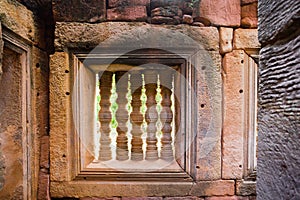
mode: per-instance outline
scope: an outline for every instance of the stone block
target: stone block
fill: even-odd
[[[233,29],[231,28],[220,27],[219,31],[220,33],[220,53],[223,54],[227,53],[232,51]]]
[[[49,161],[50,163],[49,158],[49,136],[43,136],[40,141],[41,141],[41,145],[39,146],[41,146],[40,155],[40,167],[43,168],[48,169],[49,167]]]
[[[254,3],[259,1],[257,0],[241,0],[241,3],[242,5]]]
[[[183,15],[183,23],[190,24],[194,23],[193,22],[193,17],[190,15]]]
[[[147,19],[147,13],[146,6],[130,6],[126,7],[120,7],[109,9],[107,11],[107,20],[112,21],[146,21]]]
[[[49,109],[50,117],[50,175],[51,181],[64,181],[68,180],[69,174],[68,163],[69,159],[73,159],[68,157],[68,142],[67,144],[68,137],[71,131],[70,124],[70,117],[72,116],[71,111],[71,96],[66,92],[70,92],[69,84],[69,74],[65,72],[66,70],[70,71],[69,64],[67,61],[67,53],[63,52],[57,52],[51,56],[50,61],[50,75],[49,79],[50,85],[49,84],[50,92],[50,111]]]
[[[212,197],[206,197],[205,200],[249,200],[249,198],[245,196],[216,196]]]
[[[121,200],[121,198],[119,197],[103,198],[104,197],[85,197],[78,199],[81,200]]]
[[[182,17],[182,10],[177,6],[169,6],[165,7],[159,7],[152,10],[151,11],[151,15],[152,17],[156,16],[171,17],[177,16]]]
[[[105,20],[106,12],[106,1],[100,0],[93,1],[85,0],[75,0],[69,1],[53,0],[52,3],[53,16],[55,21],[63,21],[68,22],[66,21],[79,22],[96,22],[103,21]]]
[[[67,47],[72,48],[92,48],[101,45],[111,46],[113,44],[124,43],[123,47],[137,48],[141,48],[141,46],[148,48],[160,48],[173,47],[180,48],[184,47],[188,48],[191,46],[200,44],[203,49],[210,51],[219,51],[219,34],[217,28],[213,27],[192,27],[188,25],[168,26],[159,26],[144,23],[116,22],[106,22],[97,24],[77,23],[63,23],[56,23],[55,36],[56,34],[55,44],[55,48],[60,51]],[[151,43],[149,40],[151,37]]]
[[[144,6],[149,7],[150,5],[150,0],[108,0],[108,7],[111,8],[119,7],[134,6]]]
[[[194,196],[219,196],[234,195],[235,190],[234,185],[234,180],[220,180],[216,181],[206,181],[196,182],[196,183],[192,188],[190,194]]]
[[[205,199],[200,197],[194,196],[186,196],[184,197],[165,197],[164,200],[203,200]]]
[[[241,196],[245,196],[256,195],[256,183],[255,181],[251,181],[237,180],[236,183],[236,194]]]
[[[39,175],[38,191],[37,198],[39,200],[48,200],[52,199],[50,197],[49,187],[50,189],[50,179],[49,174],[43,173],[45,172],[40,172]]]
[[[233,48],[236,49],[249,49],[251,48],[256,49],[260,48],[260,44],[257,37],[258,31],[257,29],[237,29],[234,31]]]
[[[0,3],[0,18],[1,24],[5,26],[11,30],[25,39],[32,41],[36,41],[35,37],[37,36],[37,31],[35,27],[35,22],[34,18],[33,13],[20,3],[18,2],[11,3],[11,1],[9,0],[1,0]]]
[[[244,109],[245,89],[244,64],[245,54],[243,50],[234,50],[230,53],[225,54],[223,61],[223,126],[222,149],[222,178],[227,179],[241,179],[243,172],[243,153],[244,123],[245,107]]]
[[[198,109],[197,114],[198,121],[197,122],[197,132],[198,130],[196,141],[197,145],[196,164],[196,180],[216,180],[221,179],[221,131],[222,117],[221,101],[222,97],[221,86],[221,74],[220,70],[221,66],[221,55],[217,52],[210,52],[207,56],[202,52],[198,55],[199,60],[197,64],[199,67],[197,77],[197,105]]]
[[[212,24],[220,26],[239,26],[240,24],[241,12],[240,4],[240,0],[202,0],[200,3],[199,14],[200,12],[200,17],[202,17],[208,19]]]
[[[122,197],[122,200],[163,200],[163,197]]]
[[[180,23],[180,21],[176,19],[171,17],[156,16],[151,18],[151,23],[154,24],[162,24],[175,25]]]
[[[251,3],[253,4],[249,4],[242,6],[241,13],[241,24],[243,27],[256,28],[258,23],[257,12],[257,3]]]

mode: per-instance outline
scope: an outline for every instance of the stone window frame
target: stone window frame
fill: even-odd
[[[193,67],[187,65],[191,65],[190,58],[188,54],[182,57],[169,53],[154,53],[156,50],[144,50],[143,49],[132,53],[128,53],[125,55],[113,54],[102,54],[102,53],[93,55],[82,53],[83,52],[78,53],[70,51],[70,61],[73,65],[70,71],[73,77],[78,77],[75,79],[80,79],[78,73],[80,67],[89,68],[84,66],[90,64],[94,66],[93,68],[95,71],[97,60],[95,63],[95,57],[103,66],[108,65],[107,60],[121,61],[121,64],[138,66],[151,63],[155,64],[157,63],[165,65],[175,65],[179,66],[177,70],[180,75],[188,79],[188,83],[178,84],[179,88],[175,89],[175,93],[183,93],[179,96],[180,100],[180,105],[179,109],[181,110],[179,115],[180,119],[180,131],[176,134],[180,134],[176,138],[184,142],[184,144],[175,145],[176,151],[183,152],[181,156],[176,158],[180,162],[179,166],[183,168],[183,172],[177,172],[173,171],[167,172],[163,170],[134,173],[130,171],[122,172],[115,168],[114,173],[110,174],[104,173],[108,171],[101,171],[101,169],[91,169],[84,167],[88,162],[84,155],[88,154],[88,150],[85,151],[81,142],[85,136],[73,126],[73,133],[77,133],[71,137],[75,137],[75,146],[79,147],[80,151],[78,152],[74,152],[74,154],[79,154],[78,159],[75,163],[75,169],[77,169],[74,175],[76,180],[86,180],[92,178],[101,178],[101,180],[117,180],[116,177],[121,180],[154,180],[159,181],[162,179],[165,181],[179,180],[184,181],[189,181],[195,178],[194,154],[195,144],[194,140],[196,132],[194,124],[195,124],[196,117],[194,112],[196,109],[194,102],[196,98],[191,94],[194,90],[195,84],[195,75],[193,71]],[[78,119],[82,111],[79,105],[75,105],[74,111],[78,114],[73,118]],[[86,91],[75,91],[75,97],[71,99],[76,103],[76,99],[80,98],[80,93]],[[107,49],[105,52],[113,52],[114,50]],[[80,80],[75,80],[78,84]],[[190,121],[191,123],[186,123]]]
[[[31,100],[31,90],[32,86],[31,81],[31,72],[30,68],[31,64],[31,57],[32,53],[31,42],[21,37],[4,26],[0,22],[0,55],[4,48],[8,48],[13,51],[20,55],[20,61],[22,68],[21,75],[22,79],[21,82],[22,84],[20,89],[22,98],[21,102],[22,108],[22,143],[23,157],[22,161],[23,169],[23,197],[26,199],[31,199],[32,193],[32,180],[35,172],[30,169],[34,169],[34,161],[31,159],[32,155],[31,147],[32,143],[32,131]],[[2,55],[1,56],[0,62],[1,73],[2,71]],[[0,74],[0,80],[2,75]]]
[[[256,166],[257,160],[257,137],[256,139],[257,131],[257,115],[258,107],[257,103],[258,99],[257,94],[258,96],[258,85],[259,49],[247,49],[245,50],[247,57],[245,60],[245,72],[246,94],[245,111],[246,109],[245,121],[246,119],[245,126],[245,138],[244,143],[245,147],[244,164],[244,169],[243,176],[244,180],[255,181],[257,172]]]

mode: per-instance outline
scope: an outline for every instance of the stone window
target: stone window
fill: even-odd
[[[195,131],[191,131],[194,118],[194,112],[186,112],[195,110],[191,102],[186,100],[186,97],[194,98],[189,91],[193,91],[194,74],[190,78],[190,83],[184,84],[188,73],[192,73],[187,66],[187,61],[177,56],[155,49],[148,49],[128,53],[122,56],[110,55],[116,59],[111,63],[101,54],[92,56],[83,53],[79,54],[75,53],[71,57],[74,61],[74,72],[75,82],[73,92],[74,127],[77,133],[78,144],[80,152],[78,178],[88,179],[91,171],[96,171],[93,175],[108,179],[114,179],[115,175],[108,175],[102,176],[100,172],[118,172],[118,176],[128,179],[140,177],[146,178],[146,173],[153,172],[161,172],[160,177],[170,178],[185,178],[190,180],[192,164],[186,164],[193,161],[187,158],[193,142]],[[186,123],[188,119],[191,123]],[[169,172],[173,173],[171,177]]]

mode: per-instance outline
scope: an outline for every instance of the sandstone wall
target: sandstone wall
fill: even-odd
[[[48,148],[41,152],[41,143],[47,143],[48,131],[49,127],[48,122],[48,76],[49,72],[48,65],[48,56],[46,52],[45,37],[45,30],[41,19],[31,11],[17,1],[4,0],[0,2],[0,31],[1,35],[0,48],[0,109],[0,141],[1,163],[0,178],[1,182],[0,191],[0,199],[36,199],[38,190],[43,192],[43,188],[47,189],[48,186],[43,187],[38,183],[43,181],[39,176],[49,180],[47,173],[49,168],[48,160],[41,162],[47,154]]]
[[[246,157],[245,152],[244,107],[247,91],[244,80],[245,61],[254,54],[258,52],[260,45],[257,39],[257,0],[204,0],[191,6],[192,0],[140,0],[76,1],[42,0],[38,1],[28,0],[5,0],[0,2],[0,20],[3,27],[13,32],[30,46],[30,89],[26,90],[31,94],[30,102],[31,112],[29,155],[31,163],[29,168],[32,199],[68,198],[85,200],[90,199],[227,199],[255,199],[255,181],[244,181],[245,175],[244,161]],[[113,183],[102,185],[91,182],[84,182],[83,187],[78,184],[68,184],[68,172],[70,168],[59,165],[72,159],[63,149],[70,144],[58,142],[65,139],[58,135],[67,134],[65,124],[69,119],[62,118],[51,122],[52,131],[57,130],[63,131],[52,134],[52,142],[49,148],[48,102],[50,98],[48,94],[50,84],[52,99],[52,120],[64,114],[60,107],[60,98],[65,104],[66,93],[65,89],[69,87],[68,83],[69,77],[68,53],[68,49],[90,49],[107,39],[113,40],[116,38],[122,40],[122,33],[134,30],[140,30],[139,38],[143,38],[143,34],[148,30],[163,28],[184,34],[193,39],[207,51],[212,64],[213,70],[209,76],[213,85],[210,89],[215,93],[213,102],[216,106],[213,114],[217,116],[213,129],[214,140],[217,144],[208,155],[202,156],[202,151],[210,147],[211,138],[205,138],[206,129],[204,128],[206,121],[201,121],[198,125],[199,131],[197,141],[199,148],[197,152],[197,181],[183,185],[184,192],[174,183],[174,188],[162,187],[157,183],[153,191],[145,189],[145,185],[133,185],[131,190],[121,190],[129,186],[127,182],[115,189],[116,185]],[[9,193],[5,198],[10,199],[19,186],[19,182],[8,189],[1,190],[9,180],[14,179],[13,175],[8,176],[6,171],[9,167],[5,159],[18,160],[18,155],[13,156],[4,150],[0,156],[0,196]],[[203,90],[199,89],[199,115],[203,115],[205,120],[209,118],[210,100],[202,92],[206,86],[199,84]],[[1,133],[0,138],[4,141],[13,142],[13,139],[7,139],[3,135],[8,126],[1,126]],[[53,53],[53,43],[56,51],[51,57],[51,70],[49,71],[48,53]],[[19,95],[11,97],[20,107]],[[0,115],[1,120],[14,113],[10,111],[4,115]],[[50,166],[49,151],[52,147],[52,157]],[[52,17],[54,18],[56,29],[54,33]],[[0,85],[0,90],[8,91],[4,86]],[[48,167],[52,168],[51,181]],[[175,38],[169,38],[173,43],[177,42]],[[156,44],[165,41],[150,41]],[[59,96],[55,96],[55,92],[62,92]],[[6,75],[2,75],[2,80],[6,80]],[[0,55],[1,64],[5,63]],[[25,126],[19,122],[18,126]]]
[[[299,186],[300,174],[299,170],[300,162],[299,136],[300,126],[300,101],[299,99],[300,89],[299,85],[300,81],[300,37],[299,22],[300,6],[297,1],[269,1],[261,0],[259,6],[259,39],[263,46],[261,53],[260,62],[259,117],[258,180],[257,187],[258,199],[298,199],[300,196]]]

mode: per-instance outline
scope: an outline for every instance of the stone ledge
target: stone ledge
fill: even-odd
[[[91,197],[93,196],[110,197],[120,196],[125,197],[135,197],[139,196],[143,197],[148,196],[188,196],[193,184],[192,182],[181,182],[177,183],[171,182],[108,182],[86,181],[57,182],[52,181],[50,185],[50,192],[52,197],[82,197]]]
[[[195,196],[219,196],[230,195],[234,195],[235,189],[234,183],[235,184],[234,180],[218,180],[216,181],[204,181],[198,182],[193,186],[191,190],[190,195]]]

